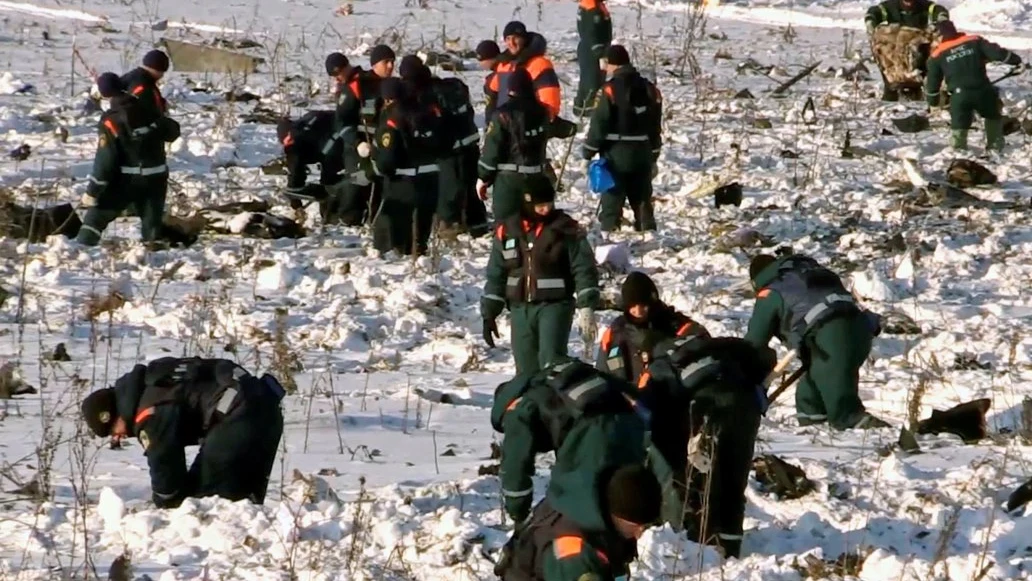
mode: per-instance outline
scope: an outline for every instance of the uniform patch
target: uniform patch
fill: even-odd
[[[589,572],[583,574],[579,577],[578,577],[577,581],[600,581],[600,577],[593,573]]]
[[[98,147],[101,148],[105,147],[107,143],[107,139],[105,135],[100,135],[98,139]]]
[[[111,416],[110,412],[104,411],[99,414],[99,419],[102,424],[106,424],[110,422]]]
[[[524,200],[527,202],[531,202],[532,200],[532,195],[529,193],[525,193],[524,196]]]
[[[391,141],[391,135],[388,131],[388,133],[384,133],[382,137],[381,138],[381,146],[385,148],[389,148]]]
[[[614,357],[618,355],[619,353],[619,347],[614,347],[611,351],[610,349],[609,355],[610,357]]]
[[[139,439],[145,451],[147,451],[149,447],[150,443],[149,437],[145,431],[141,431],[139,435]]]

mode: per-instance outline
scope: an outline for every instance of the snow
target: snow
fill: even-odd
[[[574,2],[509,7],[481,0],[429,0],[425,9],[391,0],[357,1],[351,16],[335,16],[327,3],[280,2],[214,3],[198,0],[142,6],[99,0],[79,4],[0,1],[0,150],[31,144],[29,160],[0,159],[0,193],[23,203],[78,202],[91,166],[97,115],[82,110],[92,81],[76,61],[74,82],[68,73],[73,44],[95,71],[128,69],[159,38],[255,40],[275,66],[243,80],[171,71],[163,85],[184,136],[170,147],[170,208],[180,215],[208,204],[267,198],[276,214],[303,220],[313,234],[296,241],[206,235],[191,249],[148,254],[139,243],[135,218],[110,225],[103,246],[87,250],[56,236],[38,244],[0,238],[0,287],[12,295],[0,304],[0,360],[17,365],[13,375],[40,390],[0,405],[0,570],[19,579],[49,579],[83,570],[86,553],[102,574],[117,555],[130,553],[135,575],[159,579],[489,579],[492,565],[480,552],[503,544],[510,524],[502,522],[497,478],[478,471],[491,463],[488,412],[494,388],[513,373],[509,320],[499,319],[499,349],[488,350],[480,337],[479,300],[489,240],[458,239],[415,261],[372,251],[364,228],[321,227],[315,206],[296,216],[258,167],[279,152],[273,127],[240,121],[255,104],[226,104],[223,91],[247,88],[277,113],[329,107],[321,59],[339,49],[358,61],[382,36],[406,52],[440,50],[442,33],[454,47],[471,48],[516,16],[545,34],[562,81],[567,118],[577,76]],[[774,404],[763,424],[756,453],[776,453],[805,470],[818,489],[799,500],[778,500],[751,482],[742,559],[728,560],[663,528],[650,529],[640,543],[633,579],[801,579],[847,552],[864,556],[847,579],[1018,579],[1032,570],[1027,511],[1003,512],[1008,493],[1030,477],[1028,442],[1012,435],[1021,425],[1022,400],[1030,395],[1032,234],[1026,210],[920,208],[905,202],[915,191],[902,159],[911,159],[919,179],[939,182],[951,159],[946,118],[932,115],[932,132],[899,135],[889,121],[924,109],[922,104],[880,103],[877,71],[855,85],[840,74],[869,52],[861,32],[866,2],[726,1],[708,8],[705,32],[693,45],[701,76],[681,64],[686,3],[613,0],[614,27],[646,74],[656,77],[665,96],[666,140],[655,185],[660,232],[600,234],[581,162],[571,158],[559,202],[589,229],[607,299],[616,301],[624,272],[641,269],[657,280],[664,300],[697,318],[714,334],[743,334],[754,301],[744,289],[749,255],[787,244],[838,268],[867,307],[915,321],[919,335],[881,335],[861,376],[861,396],[873,412],[897,425],[907,422],[909,401],[920,388],[920,416],[980,397],[991,398],[990,439],[967,447],[954,436],[919,436],[922,455],[890,450],[898,431],[844,432],[795,427],[790,393]],[[150,358],[184,353],[233,358],[254,371],[290,369],[299,391],[285,399],[286,431],[264,508],[212,498],[192,499],[172,511],[152,507],[145,457],[135,440],[116,451],[82,436],[75,418],[81,397]],[[945,1],[959,26],[1020,52],[1032,48],[1026,2]],[[1004,155],[985,162],[1001,183],[971,192],[984,200],[1029,203],[1030,143],[1015,133]],[[742,208],[713,208],[711,199],[688,196],[717,176],[738,181],[745,187]],[[1008,113],[1027,106],[1027,76],[1000,83]],[[817,58],[823,61],[815,73],[776,99],[769,91]],[[90,320],[86,307],[116,291],[126,302]],[[47,474],[42,502],[20,490],[38,471]],[[763,75],[738,66],[749,58],[775,68]],[[549,459],[540,460],[536,494],[545,491]],[[49,360],[57,343],[65,343],[71,362]],[[242,230],[247,213],[225,217],[230,231]],[[481,72],[462,75],[479,100]],[[583,339],[574,330],[569,351],[584,353]],[[553,142],[551,156],[561,161],[566,143]],[[855,156],[840,155],[848,132]],[[68,130],[67,143],[53,138],[58,127]],[[802,116],[808,96],[817,114]],[[729,98],[746,88],[756,99]],[[618,314],[602,309],[600,325]],[[970,136],[980,154],[981,131]]]

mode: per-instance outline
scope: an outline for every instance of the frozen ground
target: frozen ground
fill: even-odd
[[[0,351],[41,394],[3,402],[0,423],[3,494],[0,498],[0,577],[23,579],[79,578],[93,565],[102,573],[123,550],[131,553],[137,574],[159,579],[490,579],[491,565],[477,546],[497,547],[504,537],[496,479],[477,470],[492,463],[487,409],[493,389],[513,369],[506,339],[489,352],[479,337],[477,306],[488,241],[461,239],[416,262],[375,255],[359,229],[320,228],[312,214],[313,235],[296,243],[207,236],[193,249],[147,255],[139,245],[133,219],[113,226],[103,247],[85,251],[55,237],[40,245],[0,239],[0,286],[12,295],[0,306]],[[915,321],[919,332],[883,334],[862,377],[862,395],[876,413],[902,425],[915,390],[921,415],[978,397],[992,398],[989,425],[999,436],[971,447],[949,436],[923,438],[921,456],[886,451],[897,431],[836,434],[792,427],[790,398],[770,410],[759,447],[800,465],[820,486],[806,498],[782,502],[751,487],[744,559],[724,562],[660,529],[646,535],[633,579],[798,579],[839,574],[814,562],[856,552],[866,557],[848,572],[863,579],[1014,579],[1030,577],[1032,520],[1000,510],[1009,491],[1032,475],[1030,448],[1014,435],[1022,399],[1030,393],[1032,237],[1028,213],[1032,148],[1023,134],[1011,135],[1006,155],[989,163],[1001,183],[975,192],[982,199],[1019,202],[1021,209],[927,207],[915,202],[898,158],[914,157],[925,176],[939,179],[951,159],[945,119],[934,117],[932,132],[900,135],[889,122],[924,106],[877,103],[877,71],[855,84],[840,74],[870,52],[863,43],[861,2],[727,2],[711,9],[705,30],[687,44],[685,5],[621,1],[612,6],[618,39],[631,46],[644,71],[656,76],[666,99],[666,139],[657,185],[659,234],[590,234],[595,245],[619,244],[662,285],[664,299],[705,322],[713,333],[743,333],[753,300],[729,289],[744,279],[749,253],[721,242],[741,227],[827,260],[843,271],[872,309]],[[574,2],[505,5],[489,2],[358,0],[351,16],[335,16],[333,3],[289,0],[242,2],[0,2],[0,151],[31,145],[28,161],[0,160],[0,188],[20,203],[79,200],[90,168],[97,114],[81,111],[90,82],[84,68],[126,70],[159,38],[255,40],[269,64],[247,80],[171,73],[164,88],[185,133],[172,147],[172,208],[183,213],[204,203],[275,197],[275,179],[257,168],[278,152],[272,126],[241,122],[257,105],[278,112],[328,107],[322,57],[341,47],[355,58],[382,38],[402,50],[474,47],[514,17],[547,34],[569,108],[576,81]],[[82,438],[75,416],[79,397],[148,358],[185,353],[235,357],[251,369],[291,370],[300,392],[286,399],[288,428],[265,510],[205,498],[169,512],[150,508],[145,460],[136,442],[114,451]],[[947,2],[960,25],[1019,50],[1032,47],[1025,2]],[[746,186],[743,207],[717,209],[688,195],[709,175],[732,176]],[[587,222],[598,201],[585,192],[582,164],[570,161],[560,205]],[[1029,105],[1027,78],[1002,83],[1009,112]],[[768,91],[818,58],[818,71],[777,99]],[[117,289],[127,302],[108,313],[86,317],[87,304]],[[233,88],[258,94],[262,101],[228,105],[220,93]],[[37,473],[48,502],[38,503],[19,490]],[[615,298],[621,275],[606,267],[605,293]],[[54,363],[46,356],[64,342],[72,361]],[[479,95],[481,74],[463,75]],[[58,126],[68,130],[67,144],[54,137]],[[575,332],[570,350],[585,351]],[[747,88],[756,99],[731,98]],[[816,114],[803,113],[810,97]]]

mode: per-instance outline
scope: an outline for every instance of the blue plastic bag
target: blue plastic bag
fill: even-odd
[[[588,171],[588,175],[589,189],[596,194],[604,194],[615,187],[615,182],[609,170],[605,159],[600,158],[594,160],[589,164]]]

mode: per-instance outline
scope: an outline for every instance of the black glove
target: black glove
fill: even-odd
[[[489,347],[494,348],[495,346],[494,338],[500,337],[495,319],[485,319],[483,321],[483,338],[485,342]]]

